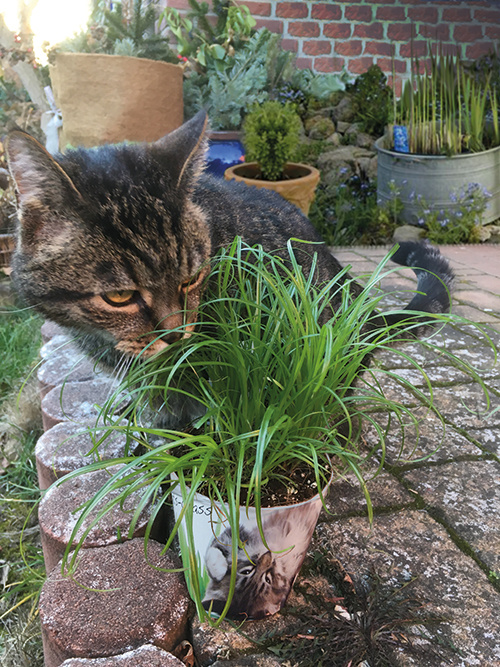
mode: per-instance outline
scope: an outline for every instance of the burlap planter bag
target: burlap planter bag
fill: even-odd
[[[159,61],[132,57],[97,54],[61,53],[56,56],[54,65],[49,69],[56,104],[62,113],[63,123],[59,145],[62,151],[69,145],[89,147],[107,143],[115,143],[125,141],[154,141],[180,126],[183,121],[183,71],[180,66]]]

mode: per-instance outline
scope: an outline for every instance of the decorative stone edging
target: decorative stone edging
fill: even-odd
[[[55,480],[91,462],[92,438],[87,434],[77,434],[98,415],[94,405],[103,403],[110,394],[110,381],[99,376],[88,378],[90,361],[82,360],[84,372],[77,372],[80,356],[70,344],[66,345],[57,326],[46,322],[42,328],[45,359],[39,370],[44,432],[36,446],[36,460],[40,489],[48,489],[40,504],[39,519],[44,557],[48,576],[41,593],[40,610],[45,667],[111,667],[115,665],[141,667],[173,667],[184,664],[170,653],[186,636],[191,605],[182,574],[171,570],[180,568],[171,551],[162,555],[163,545],[150,538],[145,562],[143,532],[150,515],[147,509],[141,517],[131,540],[122,541],[128,530],[133,507],[116,508],[93,528],[84,542],[74,574],[69,577],[61,575],[61,560],[76,521],[75,510],[95,495],[109,477],[105,471],[85,473],[61,485],[50,488]],[[99,449],[100,455],[111,458],[123,455],[126,445],[125,437],[116,437]],[[156,524],[155,538],[162,532],[160,517]],[[67,372],[72,373],[74,381],[64,383]],[[54,378],[63,383],[49,388]],[[47,341],[58,336],[53,346]]]

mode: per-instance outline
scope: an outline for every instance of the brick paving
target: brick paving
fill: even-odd
[[[432,454],[428,459],[414,463],[399,459],[400,431],[389,432],[385,471],[369,483],[375,514],[372,527],[367,520],[365,503],[357,487],[346,482],[336,486],[329,500],[332,517],[324,514],[318,526],[313,547],[325,549],[350,572],[358,573],[373,567],[386,579],[415,578],[416,594],[428,603],[428,610],[449,620],[442,630],[443,641],[456,647],[448,661],[419,662],[405,656],[405,664],[498,667],[500,662],[500,366],[483,333],[469,326],[446,327],[436,343],[477,368],[489,396],[489,406],[482,387],[449,360],[440,358],[436,352],[422,351],[417,344],[407,344],[407,351],[423,365],[434,386],[434,400],[445,420],[445,433],[439,420],[420,406],[415,392],[388,382],[384,389],[423,416],[419,441],[411,430],[406,435],[406,447],[415,449],[411,458]],[[484,325],[497,350],[500,342],[500,245],[442,246],[442,254],[448,258],[456,275],[453,312]],[[389,249],[356,247],[333,249],[335,256],[344,264],[352,265],[352,275],[359,276],[374,269]],[[384,367],[394,367],[418,389],[425,389],[425,383],[412,368],[404,369],[404,361],[384,352],[374,362]],[[403,268],[391,274],[383,284],[383,289],[403,288],[410,283],[411,272]],[[373,436],[368,429],[365,434],[368,444]],[[441,440],[441,449],[432,453]]]

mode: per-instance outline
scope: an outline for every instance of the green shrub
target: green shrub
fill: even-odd
[[[355,121],[359,123],[362,131],[375,136],[382,136],[387,125],[391,122],[392,110],[392,90],[387,84],[387,79],[378,65],[372,65],[368,70],[357,78],[354,83],[347,86],[347,91],[353,95],[353,101],[356,112]]]
[[[247,152],[246,156],[248,161],[258,161],[263,179],[273,181],[281,179],[286,162],[290,161],[295,157],[299,141],[301,126],[300,118],[292,106],[288,104],[283,105],[276,101],[269,101],[253,108],[246,118],[243,126],[245,147]]]

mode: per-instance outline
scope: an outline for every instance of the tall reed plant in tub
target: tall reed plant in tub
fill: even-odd
[[[440,220],[450,219],[448,212],[452,213],[458,209],[450,198],[452,193],[476,184],[491,195],[482,219],[483,225],[500,218],[500,184],[496,176],[500,167],[500,146],[499,91],[492,85],[490,74],[478,76],[459,57],[445,53],[440,48],[435,55],[429,46],[429,57],[423,64],[412,58],[412,76],[405,84],[401,98],[395,108],[395,126],[375,144],[378,151],[377,196],[383,203],[390,200],[389,182],[394,181],[400,190],[403,204],[402,220],[416,225],[419,217],[415,203],[410,200],[410,192],[425,197],[432,211],[446,211]]]
[[[427,63],[421,64],[417,58],[412,62],[412,76],[405,84],[399,104],[395,122],[407,128],[409,152],[427,155],[454,155],[463,153],[483,151],[500,145],[497,92],[490,84],[490,76],[480,81],[469,71],[459,57],[445,53],[435,55],[429,47],[429,57]]]
[[[332,477],[351,471],[363,490],[371,517],[371,504],[363,474],[363,462],[377,451],[380,468],[385,456],[384,432],[373,412],[380,411],[401,423],[419,424],[410,409],[386,397],[374,373],[363,371],[371,353],[411,334],[411,323],[403,334],[390,326],[374,331],[370,325],[375,309],[380,309],[383,292],[376,287],[387,271],[384,260],[364,286],[351,292],[349,279],[340,287],[337,278],[325,284],[315,284],[315,264],[306,276],[291,245],[280,254],[268,254],[259,247],[246,247],[238,238],[228,250],[220,253],[214,262],[197,331],[170,346],[163,354],[136,360],[118,394],[105,405],[101,417],[108,426],[108,435],[120,430],[142,446],[142,454],[93,464],[85,469],[107,468],[120,462],[123,466],[85,507],[74,532],[112,489],[121,491],[98,511],[93,524],[114,504],[123,501],[130,493],[140,491],[143,497],[132,522],[131,532],[142,507],[152,500],[155,507],[146,538],[162,503],[172,502],[176,513],[173,528],[166,537],[166,549],[178,535],[186,579],[199,616],[217,624],[225,617],[258,618],[274,613],[284,604],[301,564]],[[198,416],[186,432],[166,430],[153,422],[154,414],[167,410],[180,395],[196,404]],[[372,424],[379,436],[378,446],[370,452],[359,447],[357,436],[361,418]],[[433,392],[422,368],[399,348],[393,353],[421,373],[430,396]],[[132,400],[125,414],[116,409],[125,390]],[[64,565],[70,569],[76,565],[78,551],[67,553]],[[333,313],[328,305],[333,295],[340,296],[340,309]],[[389,372],[407,387],[413,386],[395,371]],[[428,316],[440,323],[452,316]],[[315,253],[313,243],[301,251]]]

